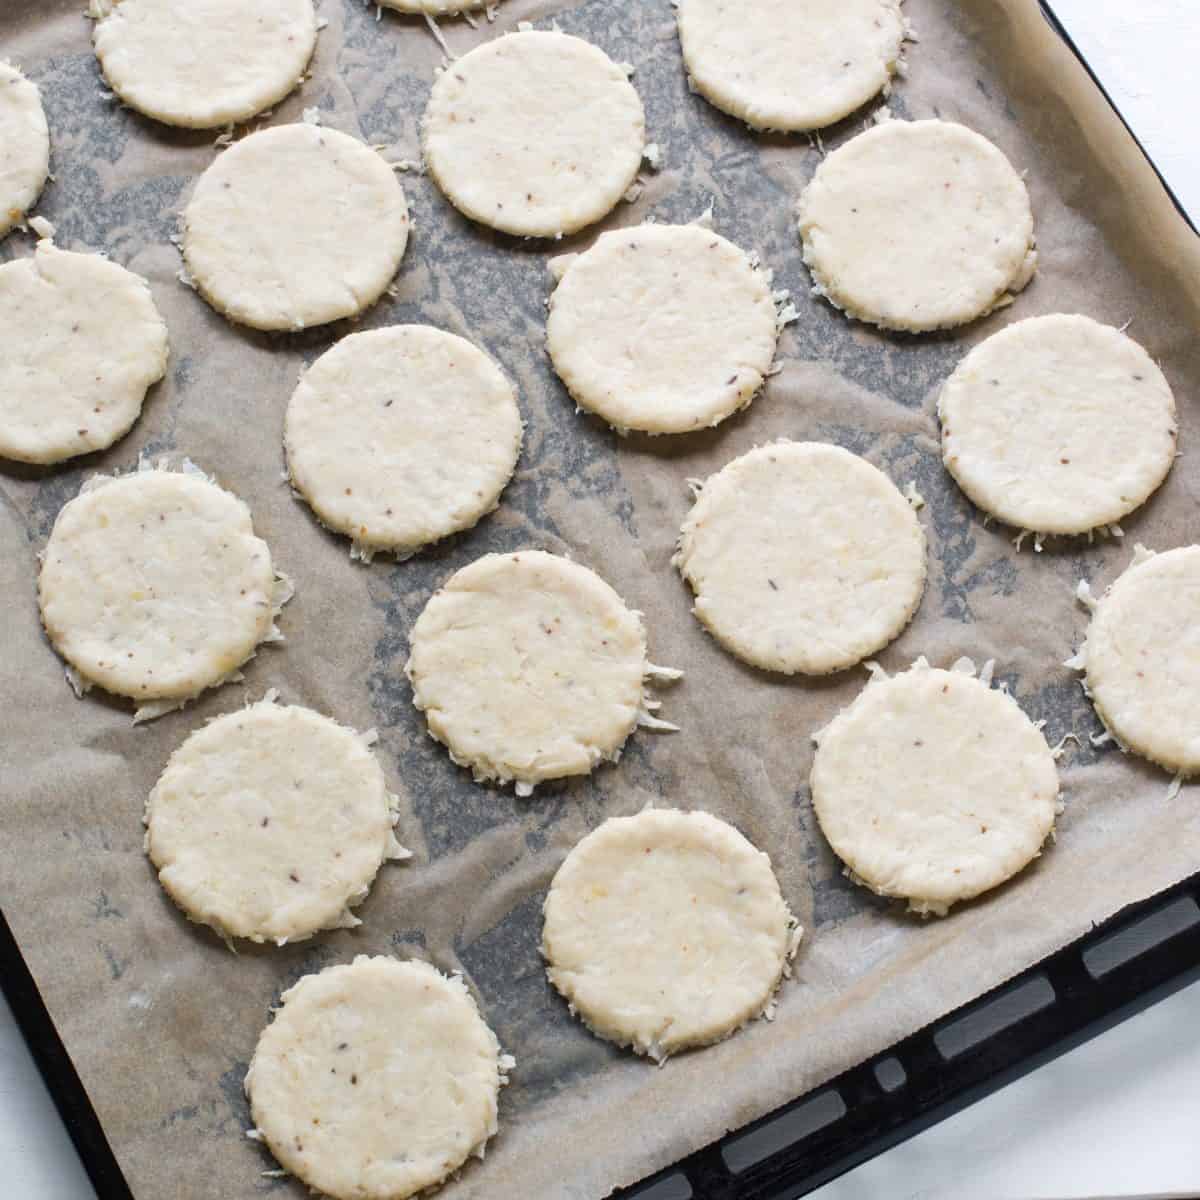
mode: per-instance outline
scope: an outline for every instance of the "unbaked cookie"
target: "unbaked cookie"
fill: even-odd
[[[139,416],[147,389],[164,375],[168,356],[167,330],[144,279],[98,255],[60,251],[48,240],[41,240],[33,256],[0,265],[0,457],[44,465],[109,447],[127,432]]]
[[[970,499],[988,513],[1018,528],[1049,534],[1078,534],[1117,522],[1148,499],[1167,476],[1176,455],[1175,401],[1165,377],[1143,348],[1120,331],[1082,316],[1058,314],[1017,322],[986,340],[968,354],[944,385],[939,400],[943,461]]]
[[[888,87],[899,68],[906,27],[899,0],[679,0],[677,17],[682,53],[693,87],[716,107],[758,129],[801,131],[822,128],[847,117]]]
[[[287,408],[284,436],[290,479],[326,526],[353,539],[353,554],[366,561],[382,550],[405,558],[431,542],[470,527],[496,507],[519,457],[523,428],[513,386],[492,359],[465,339],[425,325],[404,325],[350,335],[320,357],[302,377]]]
[[[0,59],[0,238],[20,223],[39,197],[49,175],[49,131],[38,88],[15,67]]]
[[[1026,186],[1001,151],[982,136],[958,124],[937,120],[909,121],[890,120],[852,138],[823,160],[801,198],[798,210],[804,257],[813,275],[816,290],[852,317],[894,330],[923,332],[965,324],[1007,303],[1028,284],[1037,266],[1032,213]]]
[[[817,745],[811,776],[812,800],[822,831],[855,880],[880,895],[907,899],[911,910],[944,916],[951,906],[998,886],[1033,861],[1053,829],[1059,789],[1055,759],[1043,736],[1007,692],[993,688],[970,669],[937,670],[921,659],[905,674],[872,679],[856,700],[813,738]]]
[[[546,341],[555,369],[580,407],[597,414],[621,432],[678,433],[715,425],[751,402],[770,369],[778,337],[778,319],[768,280],[741,249],[703,226],[650,224],[603,233],[592,247],[570,262],[551,298]]]
[[[623,70],[595,45],[561,32],[528,31],[503,36],[481,45],[447,67],[435,81],[422,126],[424,157],[430,173],[452,204],[470,218],[512,235],[554,238],[580,230],[608,213],[632,185],[644,150],[644,117],[641,101]]]
[[[91,0],[90,14],[96,19],[93,37],[95,51],[106,80],[123,102],[145,115],[171,125],[204,129],[244,121],[276,103],[300,84],[316,43],[317,25],[312,0],[272,0],[268,3],[239,0]]]
[[[593,1033],[661,1061],[678,1050],[718,1042],[767,1010],[801,936],[781,894],[768,857],[731,826],[707,813],[648,809],[635,816],[609,819],[575,846],[556,873],[545,902],[542,953],[548,962],[549,979]]]
[[[501,0],[379,0],[383,6],[406,14],[427,14],[431,16],[453,16],[461,13],[484,8],[492,9],[498,6]]]
[[[360,955],[349,965],[340,965],[306,976],[284,994],[273,1021],[261,1035],[244,1083],[256,1129],[250,1135],[262,1141],[285,1169],[313,1189],[341,1200],[403,1200],[446,1180],[473,1155],[482,1159],[487,1141],[498,1131],[497,1100],[515,1061],[503,1052],[459,975],[447,977],[426,963]]]
[[[369,748],[374,736],[361,735],[309,709],[275,705],[273,692],[261,702],[216,719],[190,736],[173,754],[146,803],[146,851],[158,872],[160,884],[191,920],[209,925],[227,939],[238,937],[284,945],[324,929],[353,927],[362,923],[349,910],[364,900],[383,861],[408,857],[392,833],[396,816],[381,768]]]
[[[1121,745],[1184,777],[1200,773],[1200,605],[1200,546],[1193,545],[1153,555],[1139,545],[1133,562],[1097,603],[1081,654],[1069,664],[1084,670],[1086,688],[1103,723]]]
[[[202,174],[184,211],[182,249],[191,282],[216,309],[234,321],[262,330],[297,330],[356,315],[375,302],[392,281],[408,243],[409,215],[403,190],[384,158],[361,142],[334,129],[303,123],[261,130],[233,144]]]
[[[926,576],[926,537],[912,507],[888,477],[865,460],[839,447],[815,443],[775,442],[735,459],[705,483],[683,526],[674,562],[695,593],[694,613],[717,640],[738,657],[764,670],[820,675],[846,668],[875,652],[899,635],[919,607]]]
[[[43,555],[38,587],[42,619],[52,644],[73,669],[67,673],[79,691],[94,685],[140,702],[136,720],[157,715],[230,678],[254,654],[258,643],[283,639],[273,621],[290,594],[290,583],[275,572],[267,545],[254,534],[247,505],[198,472],[150,469],[115,478],[95,477],[59,513]]]
[[[639,615],[627,608],[613,589],[588,568],[542,551],[524,550],[514,554],[487,554],[456,573],[432,596],[413,627],[406,670],[417,707],[425,713],[431,735],[448,747],[453,761],[471,769],[477,781],[515,781],[518,795],[529,795],[538,782],[591,772],[603,760],[615,761],[636,725],[674,729],[648,714],[644,696],[644,679],[661,671],[647,663],[645,635]]]

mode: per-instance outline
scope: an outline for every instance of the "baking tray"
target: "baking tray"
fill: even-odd
[[[807,1193],[1200,978],[1200,877],[1198,873],[1158,896],[1120,911],[1081,940],[1050,956],[1012,980],[818,1088],[616,1196],[621,1200],[783,1200]],[[0,985],[99,1198],[119,1200],[132,1196],[90,1101],[3,915],[0,911]],[[1128,130],[1124,118],[1046,0],[1040,2],[1047,20],[1077,58]],[[1196,228],[1149,155],[1145,156],[1183,219]]]
[[[806,1194],[1200,979],[1200,877],[1199,873],[1161,895],[1117,913],[1088,936],[1048,958],[1005,985],[808,1094],[637,1185],[614,1194],[613,1200],[789,1200]],[[134,1200],[107,1139],[6,923],[0,912],[0,979],[8,1002],[100,1200]]]

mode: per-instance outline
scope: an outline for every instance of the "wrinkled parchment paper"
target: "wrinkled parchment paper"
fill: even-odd
[[[1195,393],[1200,382],[1200,248],[1102,99],[1029,0],[907,0],[919,38],[891,105],[900,116],[960,119],[996,141],[1029,177],[1042,269],[1018,303],[954,336],[890,337],[850,323],[808,293],[791,207],[820,157],[806,138],[754,136],[687,91],[668,2],[510,0],[491,24],[443,23],[447,43],[459,53],[527,18],[583,34],[631,65],[664,169],[603,225],[694,218],[712,203],[716,229],[759,253],[800,309],[780,344],[782,372],[744,415],[697,436],[623,440],[573,410],[542,353],[548,254],[584,247],[596,231],[548,247],[493,235],[459,218],[425,177],[402,175],[417,222],[396,288],[360,325],[426,320],[482,343],[518,383],[528,431],[519,469],[499,511],[473,531],[403,564],[352,565],[347,541],[326,534],[280,482],[282,413],[298,372],[349,327],[270,337],[231,326],[176,280],[180,260],[168,239],[192,180],[215,156],[211,135],[168,131],[104,96],[79,0],[7,0],[0,15],[0,47],[41,85],[52,131],[54,180],[40,205],[66,248],[95,248],[148,277],[171,332],[172,364],[132,433],[109,452],[51,471],[0,465],[2,859],[0,899],[133,1189],[140,1198],[303,1194],[298,1183],[261,1177],[270,1157],[249,1140],[241,1080],[272,1001],[301,975],[365,952],[419,956],[465,974],[517,1068],[501,1102],[502,1133],[446,1197],[601,1197],[792,1098],[977,995],[1086,931],[1090,924],[1200,868],[1200,808],[1193,788],[1168,801],[1166,774],[1087,741],[1100,729],[1064,661],[1086,626],[1071,593],[1081,576],[1102,589],[1128,564],[1135,540],[1164,549],[1196,539]],[[1056,843],[1012,884],[941,921],[921,922],[847,882],[814,823],[807,786],[811,735],[866,683],[862,669],[817,682],[772,677],[739,664],[703,634],[668,558],[690,501],[685,478],[706,476],[756,443],[778,436],[834,440],[923,493],[932,567],[916,622],[881,658],[894,671],[924,653],[937,665],[988,658],[1053,744],[1070,731],[1084,740],[1062,759],[1066,806]],[[537,950],[543,892],[570,845],[604,819],[650,802],[705,808],[733,822],[773,857],[787,900],[809,932],[775,1019],[659,1069],[592,1038],[546,984]],[[243,948],[238,955],[181,916],[160,890],[142,852],[142,802],[172,749],[201,724],[268,689],[381,735],[378,751],[403,806],[399,834],[416,858],[384,869],[361,913],[363,926],[285,948]],[[133,728],[127,707],[96,693],[77,701],[37,624],[34,564],[57,512],[91,471],[132,467],[141,453],[189,455],[250,503],[256,527],[299,589],[280,620],[288,642],[261,650],[244,679],[146,727]],[[687,669],[662,710],[683,732],[635,735],[619,765],[523,800],[473,784],[426,735],[402,673],[408,630],[434,586],[481,553],[533,545],[573,556],[596,569],[646,616],[653,660]],[[1060,309],[1130,328],[1162,364],[1180,399],[1183,456],[1162,492],[1125,524],[1125,540],[1013,548],[1010,530],[983,523],[938,465],[935,390],[967,349],[1012,320]],[[441,52],[423,24],[345,0],[321,0],[325,20],[310,81],[268,120],[293,121],[314,104],[327,124],[384,145],[390,159],[418,158],[418,120]],[[33,240],[17,232],[0,247],[4,260],[31,253]],[[826,134],[827,147],[859,131],[868,112]]]

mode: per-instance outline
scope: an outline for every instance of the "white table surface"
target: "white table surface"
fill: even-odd
[[[1200,1195],[1200,993],[1199,983],[816,1192],[817,1200],[1078,1200],[1102,1197],[1194,1197]],[[1200,219],[1200,154],[1191,125],[1193,71],[1200,60],[1200,9],[1195,0],[1052,0],[1055,9],[1187,209]],[[0,1193],[9,1200],[94,1200],[94,1196],[9,1011],[0,996]]]

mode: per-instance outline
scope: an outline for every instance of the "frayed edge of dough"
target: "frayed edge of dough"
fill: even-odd
[[[1051,750],[1052,755],[1057,762],[1065,755],[1067,743],[1072,742],[1078,747],[1082,747],[1082,742],[1078,735],[1073,732],[1067,732]]]
[[[1020,529],[1010,540],[1019,553],[1027,538],[1032,538],[1035,552],[1042,553],[1047,543],[1058,540],[1086,538],[1089,545],[1093,544],[1097,537],[1119,540],[1125,537],[1124,529],[1116,522],[1101,524],[1090,529],[1071,532],[1043,531],[1028,529]],[[1002,520],[991,514],[984,514],[985,525],[992,520]]]
[[[64,674],[76,697],[80,699],[96,685],[82,676],[70,663],[64,665]]]
[[[654,664],[647,660],[645,664],[644,678],[660,685],[673,683],[685,678],[685,672],[679,669],[665,667]]]

